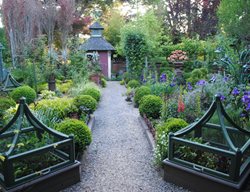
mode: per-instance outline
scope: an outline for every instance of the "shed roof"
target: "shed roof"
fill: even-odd
[[[80,47],[81,50],[90,51],[113,51],[116,49],[113,46],[102,37],[90,37],[87,41],[83,43]]]
[[[97,22],[93,23],[89,28],[90,30],[95,29],[102,29],[103,30],[104,29],[103,26],[102,26]]]

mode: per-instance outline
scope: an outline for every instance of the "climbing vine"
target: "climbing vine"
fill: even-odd
[[[131,79],[132,78],[138,79],[140,76],[142,72],[143,66],[144,68],[144,63],[147,51],[147,45],[145,35],[140,32],[136,31],[130,31],[125,34],[124,49],[123,47],[125,55],[128,61],[128,71],[130,75]]]

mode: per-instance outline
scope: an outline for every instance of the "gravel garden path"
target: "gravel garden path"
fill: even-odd
[[[184,192],[185,190],[164,181],[162,177],[153,164],[153,153],[148,142],[138,119],[139,115],[138,110],[133,107],[132,104],[127,103],[122,95],[126,92],[126,89],[117,82],[108,82],[107,88],[103,89],[102,95],[103,95],[98,109],[95,113],[96,122],[93,131],[93,140],[87,151],[86,158],[83,160],[82,165],[81,182],[63,191],[66,192],[135,192],[139,191],[148,192]]]

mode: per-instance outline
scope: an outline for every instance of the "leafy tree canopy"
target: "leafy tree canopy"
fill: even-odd
[[[250,1],[246,0],[222,0],[218,9],[219,24],[220,24],[221,31],[226,33],[227,35],[238,38],[241,40],[245,41],[250,42],[250,33],[249,35],[250,24],[249,20],[250,16]]]

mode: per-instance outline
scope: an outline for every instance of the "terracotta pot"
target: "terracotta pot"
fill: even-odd
[[[98,86],[100,83],[100,78],[99,74],[94,74],[90,76],[90,80],[93,82],[95,82]]]

